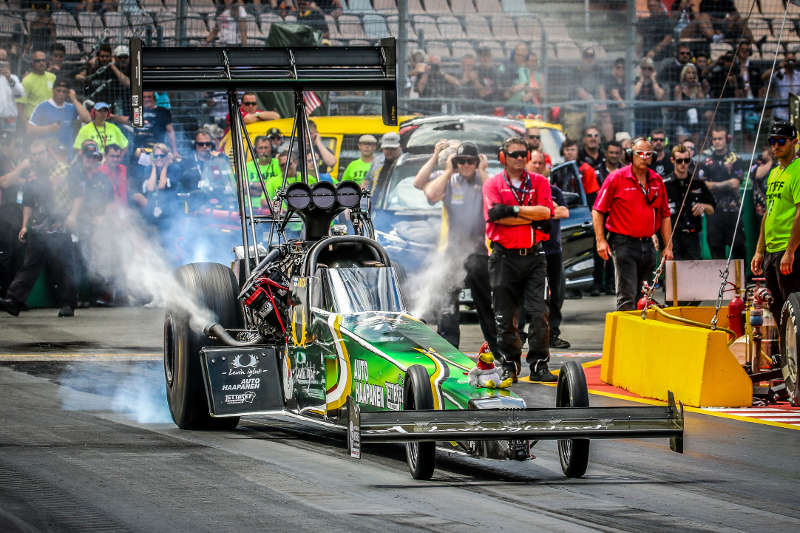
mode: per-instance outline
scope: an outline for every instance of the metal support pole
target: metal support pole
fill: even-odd
[[[635,19],[636,15],[635,0],[627,0],[627,15],[628,41],[625,52],[625,101],[626,105],[625,122],[625,129],[633,136],[633,84],[634,63],[633,54],[635,38]]]
[[[398,8],[399,12],[398,25],[397,59],[398,85],[398,93],[403,97],[407,96],[405,87],[408,77],[408,0],[398,0]]]
[[[308,184],[308,175],[306,165],[306,116],[305,103],[303,99],[302,91],[295,91],[295,123],[297,127],[298,168],[301,173],[301,179],[303,183]]]
[[[175,29],[178,46],[187,46],[186,35],[186,28],[185,21],[187,14],[187,0],[178,0],[176,8],[176,24]]]
[[[242,142],[242,119],[235,89],[230,89],[227,93],[229,112],[231,123],[230,131],[234,158],[234,166],[237,189],[237,197],[241,223],[242,240],[244,247],[243,253],[244,257],[244,269],[245,279],[250,277],[250,259],[249,240],[247,230],[246,201],[249,201],[249,193],[247,193],[248,198],[244,197],[247,186],[245,154]],[[256,262],[258,262],[258,255],[256,249]],[[257,249],[257,244],[254,238],[254,245]]]

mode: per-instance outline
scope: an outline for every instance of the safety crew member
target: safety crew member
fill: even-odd
[[[664,184],[668,198],[674,232],[672,239],[674,259],[679,260],[701,260],[701,252],[700,233],[702,229],[702,216],[714,213],[716,203],[713,196],[707,187],[704,181],[698,179],[690,180],[689,167],[691,160],[689,149],[680,143],[671,149],[671,162],[674,168],[673,172],[664,178]]]
[[[448,159],[446,169],[427,182],[423,190],[429,203],[434,204],[441,201],[443,205],[443,251],[448,260],[458,257],[456,265],[459,271],[462,264],[466,274],[463,278],[463,285],[471,290],[481,329],[490,349],[494,354],[496,341],[496,330],[489,287],[488,256],[484,237],[486,228],[482,217],[483,205],[482,185],[489,179],[486,170],[489,161],[484,154],[480,154],[477,145],[471,142],[463,142]],[[444,303],[439,317],[438,333],[458,348],[460,340],[460,318],[459,305],[462,277],[460,272],[450,276],[457,283]]]
[[[483,187],[483,205],[487,237],[491,242],[492,251],[489,260],[489,274],[497,331],[497,344],[496,359],[503,364],[502,380],[510,377],[516,381],[520,365],[522,343],[515,321],[522,304],[529,318],[527,363],[531,366],[531,381],[554,381],[558,379],[548,370],[549,352],[549,333],[547,305],[545,299],[546,260],[541,242],[547,239],[549,222],[554,214],[550,185],[544,176],[528,172],[525,168],[529,155],[526,141],[519,137],[511,137],[504,142],[498,158],[505,168],[486,182]]]
[[[751,261],[751,269],[755,275],[764,274],[773,297],[770,309],[778,321],[785,300],[791,293],[800,291],[800,264],[798,260],[797,250],[800,245],[800,164],[796,153],[797,133],[794,126],[785,121],[776,121],[771,128],[768,140],[772,154],[779,164],[771,170],[767,180],[766,203],[766,212],[762,220],[756,251]]]
[[[637,297],[643,282],[648,278],[656,264],[656,253],[652,237],[659,230],[666,246],[663,251],[664,258],[673,259],[672,244],[670,240],[671,228],[669,205],[663,182],[660,176],[649,167],[653,152],[651,144],[645,138],[636,138],[633,143],[633,162],[613,172],[606,178],[593,206],[592,215],[598,253],[603,260],[613,257],[615,271],[617,310],[635,310]],[[610,234],[607,240],[606,231]]]

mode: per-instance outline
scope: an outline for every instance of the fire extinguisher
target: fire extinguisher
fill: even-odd
[[[742,315],[745,308],[745,304],[743,300],[740,296],[738,289],[734,298],[730,302],[728,306],[728,312],[727,316],[729,321],[729,328],[735,332],[737,338],[744,335],[744,329]]]

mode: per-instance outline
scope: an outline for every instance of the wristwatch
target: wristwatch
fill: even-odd
[[[520,212],[520,207],[518,206],[513,206],[514,213],[517,214]]]

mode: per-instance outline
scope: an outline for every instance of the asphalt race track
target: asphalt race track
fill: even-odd
[[[692,412],[686,413],[686,454],[670,453],[666,440],[593,441],[588,474],[578,481],[563,478],[554,443],[540,443],[534,448],[537,458],[523,463],[479,460],[441,454],[433,481],[419,482],[410,479],[401,446],[366,446],[360,462],[347,457],[344,437],[290,419],[246,418],[235,431],[185,432],[172,425],[166,405],[161,362],[161,311],[137,308],[78,310],[75,319],[56,319],[54,310],[38,310],[0,318],[0,532],[27,531],[376,531],[424,530],[433,531],[800,531],[798,430]],[[554,367],[563,357],[601,351],[603,313],[612,306],[610,297],[566,301],[563,337],[574,342],[573,353],[554,358]],[[553,405],[555,389],[522,381],[514,387],[532,405]],[[465,326],[461,349],[476,350],[477,325]],[[592,395],[592,405],[619,405],[625,401]]]

